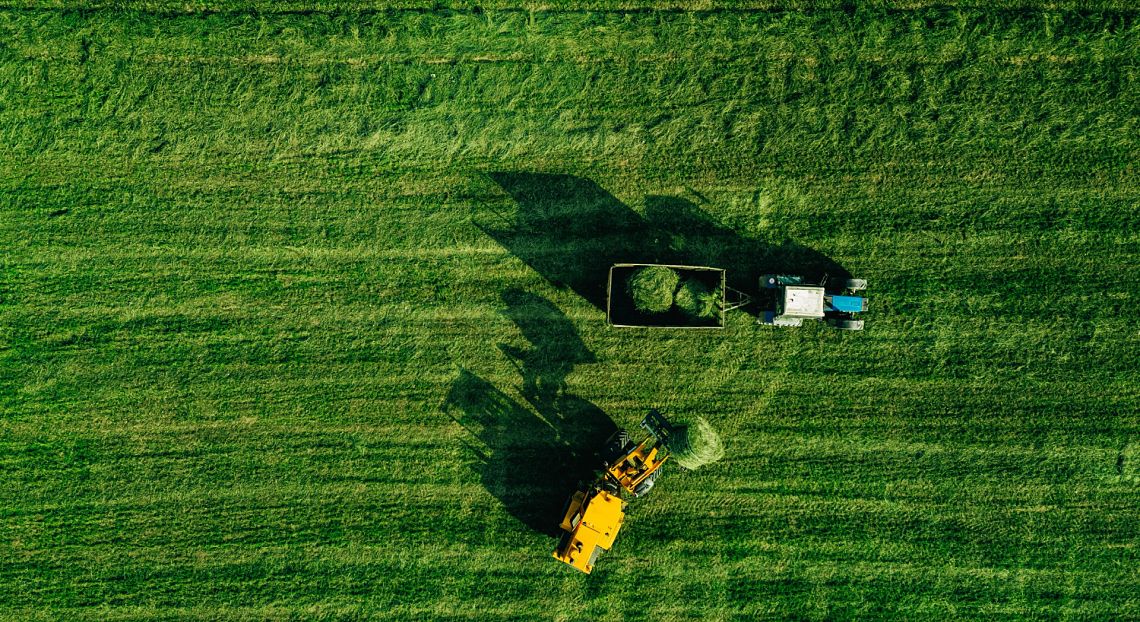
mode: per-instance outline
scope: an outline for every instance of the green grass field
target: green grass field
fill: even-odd
[[[1003,10],[980,11],[973,2],[888,2],[856,9],[847,2],[699,2],[553,1],[510,12],[507,2],[381,5],[349,2],[78,2],[4,1],[0,21],[0,614],[11,620],[390,620],[1123,619],[1140,617],[1140,169],[1140,13],[1124,2],[999,2]],[[868,278],[870,308],[864,333],[757,327],[753,313],[732,312],[723,331],[607,329],[602,295],[609,261],[674,260],[724,266],[740,288],[763,269],[805,266]],[[666,471],[651,496],[633,502],[615,547],[588,577],[550,559],[559,511],[591,453],[614,426],[634,427],[648,408],[708,418],[725,437],[726,459],[696,472]]]

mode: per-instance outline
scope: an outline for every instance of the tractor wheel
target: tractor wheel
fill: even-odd
[[[830,321],[831,326],[840,330],[863,330],[864,324],[862,320],[838,319]]]

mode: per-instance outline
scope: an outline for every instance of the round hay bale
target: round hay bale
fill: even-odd
[[[704,418],[697,418],[689,423],[676,426],[666,445],[674,461],[685,469],[693,470],[721,459],[724,454],[723,444],[718,434]]]
[[[699,319],[715,318],[719,310],[721,296],[720,288],[712,289],[696,278],[690,278],[685,280],[675,294],[674,304],[685,313],[691,317]]]
[[[648,266],[638,270],[629,277],[627,284],[629,293],[637,310],[646,313],[662,313],[667,311],[673,306],[675,293],[677,289],[680,277],[673,269],[663,266]]]

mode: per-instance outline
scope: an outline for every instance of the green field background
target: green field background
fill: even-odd
[[[0,616],[15,620],[526,620],[1123,619],[1140,617],[1140,326],[1140,14],[1120,2],[1002,3],[1017,10],[975,10],[976,3],[704,3],[684,12],[685,3],[553,2],[508,12],[448,2],[434,10],[343,11],[358,6],[157,2],[4,2],[0,20]],[[731,313],[724,331],[613,330],[583,287],[604,286],[605,275],[585,268],[627,251],[638,259],[677,258],[739,264],[821,257],[870,282],[865,332],[765,328],[745,311]],[[551,559],[549,502],[571,493],[566,465],[586,460],[607,424],[634,428],[648,407],[708,418],[725,436],[726,459],[695,473],[667,469],[651,496],[633,502],[616,545],[587,577]]]

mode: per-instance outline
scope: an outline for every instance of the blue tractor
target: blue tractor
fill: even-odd
[[[765,325],[799,327],[805,319],[820,320],[837,329],[846,330],[863,330],[864,321],[857,319],[857,314],[865,311],[867,307],[866,298],[858,294],[867,288],[867,282],[862,279],[850,279],[831,281],[825,276],[819,284],[806,283],[804,278],[799,276],[770,274],[760,277],[761,290],[770,294],[767,308],[760,314],[758,322]]]

